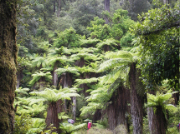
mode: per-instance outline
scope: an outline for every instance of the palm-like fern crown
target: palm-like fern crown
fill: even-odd
[[[59,90],[46,88],[44,91],[40,91],[40,92],[35,91],[30,93],[32,95],[36,95],[45,99],[47,100],[45,101],[52,102],[56,102],[60,99],[63,100],[65,99],[70,100],[70,97],[76,96],[80,96],[76,93],[76,89],[74,88],[67,88]]]
[[[117,46],[117,41],[115,39],[109,38],[111,39],[107,39],[103,41],[98,43],[96,46],[96,47],[100,49],[101,48],[106,45],[109,46],[113,46],[111,47],[116,46]]]
[[[43,57],[39,56],[35,57],[34,58],[32,61],[32,67],[39,67],[37,68],[41,67],[39,66],[46,67],[47,63],[46,62],[46,56],[45,53]]]
[[[88,79],[76,79],[75,82],[76,82],[75,86],[77,87],[82,84],[86,84],[96,82],[98,81],[98,78],[90,78]]]
[[[57,72],[58,75],[61,75],[63,73],[69,73],[77,75],[77,76],[80,75],[78,71],[79,70],[74,67],[68,67],[68,66],[64,68],[59,68],[54,71]]]
[[[169,105],[169,101],[172,96],[172,94],[176,93],[177,92],[172,92],[172,90],[169,90],[166,94],[162,94],[158,92],[157,91],[156,95],[151,94],[147,93],[147,102],[146,106],[149,107],[154,107],[154,109],[155,111],[157,107],[161,107],[163,111],[164,115],[166,113],[166,109],[176,111],[177,109],[174,105],[170,104]]]
[[[44,103],[42,102],[38,104],[29,105],[31,106],[24,105],[20,107],[18,107],[17,113],[22,114],[30,114],[34,116],[40,113],[41,112],[46,110],[46,105],[42,104]]]
[[[33,85],[38,81],[39,81],[39,79],[43,77],[43,79],[44,77],[46,81],[50,81],[52,78],[52,76],[50,72],[44,72],[46,73],[39,71],[41,72],[37,72],[34,74],[32,74],[33,79],[28,83],[32,86]]]
[[[29,94],[27,92],[31,89],[27,88],[19,88],[15,90],[16,95],[19,96],[22,94],[27,95]]]
[[[95,61],[96,59],[97,61],[97,56],[93,54],[82,52],[84,53],[80,53],[71,55],[70,59],[71,58],[74,60],[78,60],[82,58],[86,61],[91,60]]]
[[[106,107],[107,105],[108,107],[107,103],[111,97],[112,95],[113,94],[109,93],[108,92],[109,85],[102,85],[98,84],[97,86],[98,88],[92,91],[91,91],[90,95],[91,94],[88,98],[87,96],[88,105],[83,107],[79,110],[81,110],[81,116],[84,116],[90,114],[94,114],[97,109],[105,109]]]
[[[72,54],[70,53],[74,50],[72,49],[67,49],[67,47],[65,47],[61,46],[63,47],[52,49],[50,51],[50,55],[55,56],[56,55],[60,55],[58,56],[63,55],[67,55]]]
[[[117,52],[109,52],[105,54],[105,59],[107,59],[106,61],[101,64],[100,65],[98,72],[100,72],[109,73],[99,78],[98,77],[99,82],[97,88],[91,92],[91,95],[87,98],[88,104],[88,105],[82,108],[81,111],[81,115],[85,115],[89,113],[93,114],[97,109],[100,109],[105,108],[114,91],[115,90],[116,90],[123,81],[127,80],[129,69],[129,64],[135,61],[136,59],[131,52],[119,51]]]
[[[89,38],[91,39],[81,39],[80,41],[80,45],[83,47],[94,46],[99,42],[101,41],[98,39],[93,39]]]
[[[63,65],[66,63],[71,63],[74,61],[72,59],[68,59],[66,56],[62,56],[58,57],[59,56],[52,56],[54,57],[51,56],[49,57],[48,58],[48,63],[47,61],[48,65],[49,65],[53,67],[54,67],[54,65],[58,62]]]
[[[96,69],[93,68],[88,66],[84,66],[82,67],[76,67],[76,68],[81,74],[88,73],[96,73]]]

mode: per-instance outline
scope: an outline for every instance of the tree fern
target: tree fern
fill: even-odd
[[[46,63],[54,68],[55,64],[58,62],[62,65],[67,64],[69,61],[69,63],[74,61],[71,59],[66,58],[66,56],[60,56],[62,57],[54,56],[53,57],[51,56],[49,57],[48,58],[48,62]]]
[[[23,105],[22,107],[18,107],[17,113],[22,114],[31,114],[32,116],[36,116],[37,115],[41,112],[45,111],[46,107],[42,102],[38,104],[34,104],[30,106]]]
[[[158,91],[156,95],[151,94],[147,93],[147,97],[148,103],[147,101],[146,107],[153,107],[156,112],[156,109],[159,107],[163,108],[162,109],[165,116],[166,114],[166,108],[167,110],[171,110],[175,111],[177,110],[175,106],[171,104],[168,104],[169,99],[173,96],[171,95],[177,92],[173,92],[170,90],[165,94],[160,94]]]
[[[73,67],[68,67],[68,66],[64,68],[59,68],[54,71],[57,72],[58,75],[61,75],[63,73],[69,73],[74,74],[78,76],[79,74],[77,69]]]
[[[32,61],[32,67],[37,67],[38,68],[45,67],[47,65],[46,62],[46,55],[42,56],[44,57],[38,56],[39,57],[34,57],[34,59]]]
[[[99,42],[101,41],[98,39],[81,39],[80,42],[81,46],[85,47],[90,46],[94,46]]]
[[[106,45],[109,46],[114,47],[112,46],[117,46],[117,41],[114,39],[107,39],[97,44],[96,47],[100,49],[101,48]]]
[[[49,81],[53,78],[52,77],[50,72],[46,72],[46,73],[39,71],[41,72],[37,72],[34,74],[32,74],[33,78],[29,83],[32,87],[36,82],[40,80],[40,78],[43,78],[41,77],[45,78],[45,80]]]
[[[67,55],[72,54],[70,53],[74,50],[72,49],[67,49],[67,47],[60,46],[62,47],[59,48],[51,49],[49,55],[53,56],[57,55],[61,56],[59,55]]]
[[[93,60],[94,62],[97,58],[98,57],[93,54],[85,53],[77,53],[79,54],[75,54],[71,55],[70,59],[71,58],[74,60],[78,60],[82,58],[86,61],[89,60]]]
[[[31,89],[27,88],[17,88],[15,91],[15,92],[17,95],[18,96],[21,94],[28,95],[28,93],[27,92]]]
[[[77,79],[75,80],[76,84],[75,83],[76,87],[77,87],[82,84],[84,84],[96,82],[98,81],[98,78],[91,78],[87,79]]]
[[[70,97],[76,96],[80,96],[76,93],[75,89],[68,88],[60,90],[46,88],[44,91],[40,91],[40,92],[35,91],[30,93],[32,95],[36,95],[45,99],[47,100],[45,101],[52,102],[56,102],[60,99],[62,99],[62,100],[66,99],[70,100],[71,99]]]
[[[88,66],[84,66],[82,67],[76,67],[76,68],[81,74],[88,73],[94,73],[98,72],[94,69]]]

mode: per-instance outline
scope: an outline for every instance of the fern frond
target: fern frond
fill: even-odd
[[[89,105],[88,106],[84,106],[80,109],[81,113],[81,116],[84,116],[88,114],[92,114],[93,115],[97,109],[102,109],[103,107],[104,106],[100,103],[95,102],[91,102],[87,104]]]
[[[46,88],[44,91],[38,91],[40,92],[35,91],[30,93],[32,95],[36,95],[45,99],[49,102],[56,102],[60,99],[64,100],[65,99],[71,100],[70,99],[70,97],[77,96],[78,96],[80,95],[76,93],[74,89],[70,88],[72,89],[67,88],[63,90],[59,90]]]
[[[85,66],[81,67],[76,67],[76,68],[79,72],[83,74],[86,73],[95,73],[96,71],[96,70],[88,66]]]
[[[106,39],[105,41],[101,42],[96,45],[97,48],[101,48],[106,45],[111,46],[117,46],[117,41],[114,39]]]
[[[29,83],[31,86],[33,85],[38,81],[39,81],[40,78],[43,77],[48,81],[50,81],[52,78],[52,76],[50,72],[46,72],[46,73],[39,71],[41,72],[37,72],[34,74],[32,74],[33,78]]]
[[[15,93],[22,94],[27,94],[25,95],[29,94],[27,92],[31,89],[27,88],[19,88],[15,90]]]
[[[100,40],[95,38],[96,39],[81,39],[80,41],[80,45],[83,46],[93,46],[99,42],[100,42]]]
[[[132,62],[128,59],[116,58],[112,59],[106,61],[101,64],[99,69],[98,72],[103,72],[104,71],[116,69],[117,67],[127,65]]]
[[[98,81],[98,78],[91,78],[87,79],[77,79],[75,80],[76,84],[75,83],[76,87],[77,87],[82,84],[84,84],[96,82]]]
[[[69,73],[74,74],[78,76],[81,74],[78,73],[78,69],[77,69],[73,67],[69,67],[65,68],[59,68],[55,70],[55,73],[56,71],[59,76],[63,73],[67,73],[65,72]]]
[[[32,127],[28,130],[27,134],[31,134],[40,133],[44,130],[46,126],[45,121],[45,119],[37,118],[32,118]]]

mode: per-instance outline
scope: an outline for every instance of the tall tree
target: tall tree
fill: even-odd
[[[104,0],[104,9],[109,12],[110,12],[110,0]],[[107,25],[109,22],[109,21],[107,17],[105,19]]]
[[[14,96],[14,92],[16,88],[16,67],[17,61],[16,63],[17,56],[16,35],[16,7],[17,1],[15,0],[1,0],[0,3],[0,54],[0,113],[1,117],[0,122],[0,132],[4,134],[9,134],[13,132],[14,112],[13,106]]]

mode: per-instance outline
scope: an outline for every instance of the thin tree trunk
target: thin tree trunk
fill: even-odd
[[[61,7],[61,0],[58,0],[58,6],[57,17],[61,16],[60,15]]]
[[[57,66],[55,62],[53,73],[53,84],[57,89],[58,76],[56,72],[55,71],[57,68]]]
[[[72,110],[73,118],[74,122],[76,119],[76,97],[72,97],[73,101],[73,106]]]
[[[110,12],[110,0],[104,0],[104,9],[109,12]],[[110,23],[109,22],[108,18],[106,16],[105,18],[106,24]]]
[[[66,75],[66,73],[64,73],[64,79],[63,88],[68,87]],[[67,112],[67,103],[65,99],[64,102],[64,111]]]
[[[19,88],[21,79],[23,78],[23,75],[22,70],[19,70],[17,73],[17,81],[16,88]]]
[[[16,34],[16,5],[17,1],[15,0],[1,0],[0,3],[0,133],[5,134],[10,134],[13,132],[14,126],[14,111],[13,104],[15,95],[16,83],[16,75],[17,55]]]

